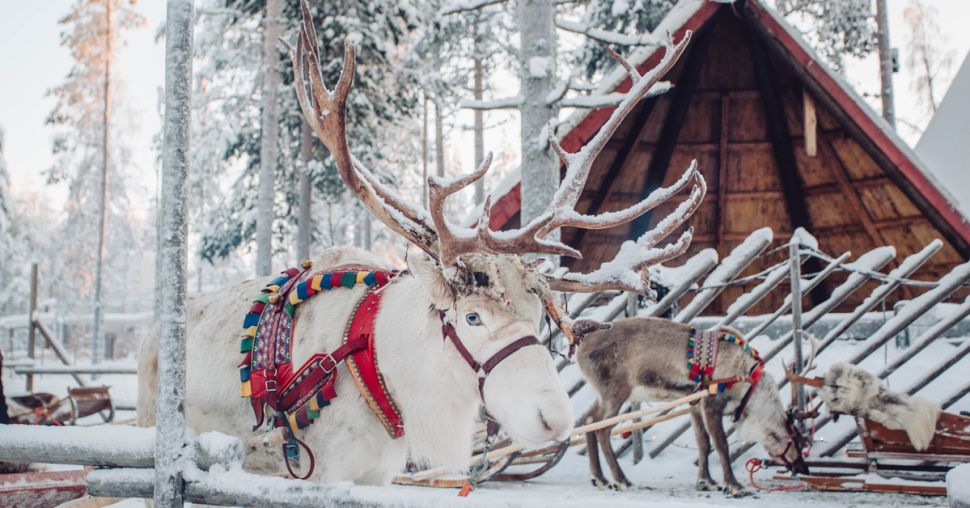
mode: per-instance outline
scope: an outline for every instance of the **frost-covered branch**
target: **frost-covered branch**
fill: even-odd
[[[580,95],[569,97],[564,97],[558,101],[561,107],[584,108],[599,108],[619,105],[626,98],[626,94],[614,92],[614,93],[595,95]],[[646,98],[657,96],[667,92],[672,88],[672,84],[667,81],[662,81],[654,85],[644,96]]]
[[[480,110],[487,110],[510,109],[518,108],[522,103],[523,99],[520,94],[515,96],[489,100],[483,100],[465,99],[461,101],[460,106],[465,109]]]
[[[464,1],[458,0],[445,5],[438,13],[439,17],[465,12],[475,11],[487,6],[502,3],[503,3],[507,0],[466,0]]]
[[[567,20],[557,19],[556,26],[561,29],[571,32],[584,35],[590,38],[606,44],[629,46],[657,46],[663,44],[664,39],[653,34],[629,35],[596,28],[590,26],[581,22]]]

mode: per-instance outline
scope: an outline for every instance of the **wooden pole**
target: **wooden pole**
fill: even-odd
[[[31,267],[30,298],[28,312],[28,357],[35,360],[36,332],[34,321],[34,315],[37,309],[38,275],[38,267],[37,263],[32,263]],[[33,374],[28,374],[26,382],[26,390],[32,393],[34,384]]]
[[[186,198],[189,169],[194,8],[192,0],[169,0],[167,6],[166,28],[165,101],[161,217],[161,230],[159,252],[161,259],[160,282],[160,325],[157,378],[154,495],[155,506],[169,508],[183,505],[184,488],[182,459],[186,448],[185,398],[186,278]]]
[[[792,334],[793,342],[794,364],[793,368],[795,374],[802,374],[804,367],[802,352],[802,306],[801,275],[801,243],[797,235],[793,235],[789,243],[790,267],[791,301]],[[804,411],[805,399],[804,385],[796,385],[796,405],[799,411]]]

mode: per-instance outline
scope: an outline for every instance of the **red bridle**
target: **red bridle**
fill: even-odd
[[[439,310],[439,317],[442,323],[442,332],[443,338],[448,338],[471,369],[478,375],[478,387],[480,396],[484,405],[484,384],[487,377],[495,367],[512,354],[525,347],[540,344],[536,336],[528,336],[522,337],[505,346],[482,363],[477,362],[458,336],[454,326],[446,320],[444,311]]]

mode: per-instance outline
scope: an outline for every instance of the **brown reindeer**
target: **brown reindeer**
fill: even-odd
[[[586,337],[578,349],[577,359],[581,371],[597,392],[598,398],[587,417],[587,423],[615,416],[625,401],[670,401],[689,395],[703,386],[690,378],[687,362],[691,327],[660,318],[632,318],[614,322],[610,329],[595,332]],[[721,392],[705,398],[691,408],[690,413],[699,453],[696,486],[698,490],[712,490],[718,487],[710,475],[708,464],[712,437],[722,468],[727,492],[736,497],[748,494],[735,477],[731,467],[730,453],[722,420],[723,414],[739,412],[741,439],[760,442],[772,457],[797,473],[809,473],[801,454],[802,440],[783,409],[774,380],[766,373],[748,396],[751,375],[761,362],[743,347],[741,339],[736,342],[720,341],[715,353],[716,363],[710,377],[715,380],[738,380]],[[624,490],[632,486],[619,466],[609,440],[610,427],[587,434],[587,448],[593,486]],[[616,483],[610,484],[604,478],[598,455],[599,444]],[[742,337],[737,331],[723,327],[722,333]]]

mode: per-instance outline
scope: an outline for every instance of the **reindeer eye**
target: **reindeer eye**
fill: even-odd
[[[466,314],[466,320],[469,325],[474,326],[480,326],[483,324],[480,317],[478,313],[472,313]]]

